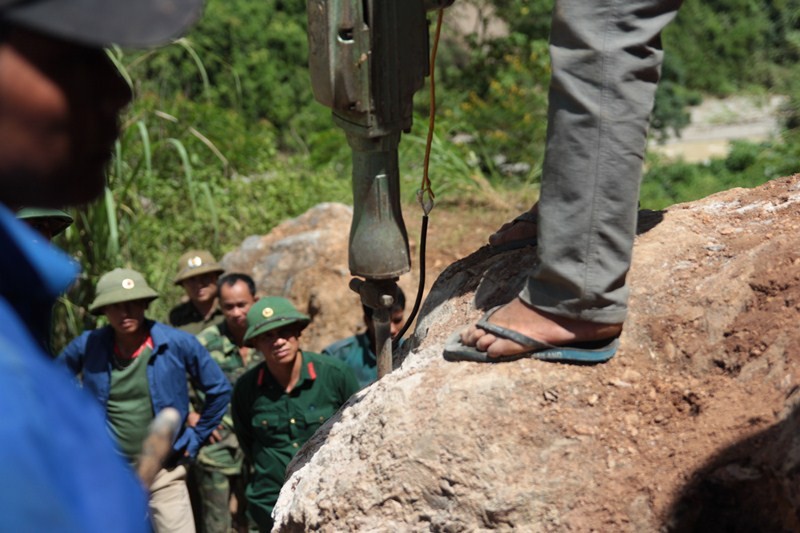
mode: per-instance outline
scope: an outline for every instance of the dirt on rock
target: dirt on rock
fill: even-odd
[[[476,320],[486,309],[514,297],[536,257],[532,249],[496,254],[481,244],[501,220],[453,216],[466,235],[460,242],[475,252],[445,269],[432,288],[401,367],[352,399],[299,454],[277,506],[278,530],[465,531],[514,528],[535,531],[800,531],[800,284],[800,174],[750,190],[735,189],[660,212],[642,212],[631,274],[631,309],[618,355],[607,364],[592,366],[563,365],[530,360],[498,365],[445,362],[441,356],[443,342],[452,332]]]

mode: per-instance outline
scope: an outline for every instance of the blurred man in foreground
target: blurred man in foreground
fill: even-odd
[[[78,268],[67,256],[43,241],[7,209],[9,205],[61,206],[89,202],[103,190],[106,169],[118,131],[118,115],[132,95],[102,47],[114,43],[135,48],[163,43],[177,36],[199,16],[202,0],[0,0],[0,251],[0,401],[5,413],[0,435],[0,531],[147,531],[145,492],[129,468],[115,452],[100,409],[87,395],[76,389],[64,372],[52,363],[37,342],[49,329],[50,310],[55,298],[74,281]]]

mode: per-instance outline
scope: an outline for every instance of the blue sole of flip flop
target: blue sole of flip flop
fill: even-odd
[[[514,361],[525,358],[530,358],[547,361],[583,363],[601,363],[609,360],[615,355],[619,347],[619,338],[608,339],[589,343],[582,343],[571,346],[554,346],[541,350],[533,350],[507,356],[489,357],[487,353],[470,346],[462,345],[460,338],[460,333],[455,333],[449,337],[446,343],[443,356],[447,361],[464,361],[494,363]]]

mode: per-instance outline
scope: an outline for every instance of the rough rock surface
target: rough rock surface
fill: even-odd
[[[486,247],[445,269],[430,292],[405,359],[396,371],[352,398],[298,454],[276,508],[276,530],[463,531],[518,528],[525,531],[800,531],[800,364],[800,174],[750,190],[736,189],[641,217],[632,272],[631,310],[618,355],[607,364],[592,366],[563,365],[529,360],[503,364],[447,363],[440,355],[447,335],[477,319],[487,308],[510,299],[518,290],[534,253],[525,250],[493,255]]]

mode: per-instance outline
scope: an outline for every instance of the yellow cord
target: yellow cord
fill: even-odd
[[[429,167],[433,136],[435,124],[436,101],[435,80],[435,61],[437,53],[443,19],[444,7],[438,10],[437,22],[433,46],[430,61],[430,69],[429,73],[430,81],[430,95],[429,124],[424,159],[423,174],[420,189],[417,194],[417,198],[421,205],[426,216],[433,208],[435,195],[432,189],[431,182],[429,176]],[[427,194],[427,198],[423,197]]]

